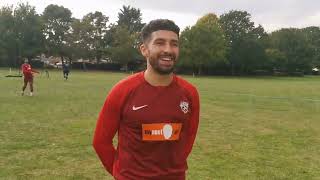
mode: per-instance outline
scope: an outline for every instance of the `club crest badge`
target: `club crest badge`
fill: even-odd
[[[185,113],[185,114],[189,112],[189,106],[188,102],[182,101],[180,103],[180,107],[183,113]]]

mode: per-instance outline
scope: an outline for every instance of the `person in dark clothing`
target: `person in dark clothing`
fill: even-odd
[[[69,68],[69,64],[63,63],[62,67],[63,69],[63,75],[65,80],[69,79],[68,78],[69,72],[70,72]]]

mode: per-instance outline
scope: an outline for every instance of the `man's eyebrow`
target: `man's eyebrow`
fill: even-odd
[[[164,38],[158,38],[153,41],[166,41],[166,39]]]
[[[162,38],[158,38],[153,41],[166,41],[168,39]],[[178,41],[177,39],[171,39],[168,41],[173,42],[171,41],[175,42],[179,42]]]

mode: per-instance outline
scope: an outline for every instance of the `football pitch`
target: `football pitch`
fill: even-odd
[[[239,179],[320,179],[320,76],[292,77],[202,77],[182,76],[199,88],[201,107],[200,124],[196,141],[188,160],[189,168],[187,175],[187,180]],[[9,69],[0,69],[0,179],[112,179],[103,168],[92,147],[93,132],[98,114],[108,92],[115,83],[130,74],[120,73],[88,71],[71,71],[69,80],[65,81],[61,71],[50,71],[50,78],[46,78],[44,74],[36,76],[34,82],[34,96],[21,96],[22,79],[17,77],[4,77],[9,73]]]

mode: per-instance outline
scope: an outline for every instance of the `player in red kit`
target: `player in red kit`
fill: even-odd
[[[144,27],[141,32],[143,44],[140,47],[141,52],[147,61],[147,69],[143,72],[132,75],[116,84],[109,93],[99,115],[94,136],[93,145],[106,170],[117,180],[184,180],[187,168],[187,158],[192,149],[193,144],[196,136],[199,120],[199,97],[196,88],[188,82],[177,76],[173,72],[179,53],[179,27],[173,22],[169,20],[159,19],[151,22]],[[118,144],[116,148],[111,144],[116,133],[118,133]]]
[[[28,59],[25,59],[24,62],[26,63],[22,64],[21,69],[23,73],[24,79],[24,84],[22,88],[22,93],[20,94],[24,95],[24,90],[25,90],[28,83],[29,83],[30,91],[30,96],[33,96],[33,73],[37,73],[39,72],[32,69],[30,64],[28,63]]]

